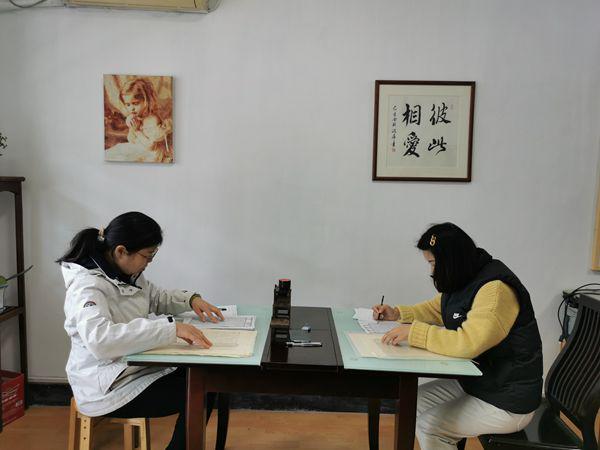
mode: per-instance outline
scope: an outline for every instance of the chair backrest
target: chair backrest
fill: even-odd
[[[582,432],[584,444],[584,449],[599,449],[594,432],[594,422],[600,406],[600,301],[591,297],[581,296],[575,325],[572,333],[566,345],[553,364],[546,379],[545,393],[547,399],[554,408],[567,416]]]

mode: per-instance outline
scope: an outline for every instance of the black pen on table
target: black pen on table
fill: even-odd
[[[383,320],[382,313],[381,311],[378,316],[378,321],[381,320]],[[383,306],[384,299],[384,295],[382,295],[381,302],[380,301],[380,306]]]

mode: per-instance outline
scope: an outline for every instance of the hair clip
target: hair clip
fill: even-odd
[[[432,234],[430,240],[429,244],[432,248],[435,245],[436,241],[436,235],[434,234]]]
[[[104,232],[104,228],[102,227],[100,227],[98,231],[98,234],[97,239],[99,242],[103,242],[105,241]]]

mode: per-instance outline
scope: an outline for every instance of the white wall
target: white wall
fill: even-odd
[[[280,275],[292,277],[294,305],[370,305],[385,294],[388,301],[412,303],[434,295],[427,266],[413,244],[429,223],[450,220],[460,224],[480,244],[511,267],[531,291],[542,334],[547,367],[556,353],[559,330],[555,316],[561,290],[599,279],[588,270],[591,249],[600,130],[600,4],[595,0],[400,1],[396,0],[223,0],[219,8],[208,16],[122,11],[46,8],[0,14],[0,130],[8,135],[10,147],[0,159],[0,175],[24,175],[25,181],[26,262],[36,266],[27,279],[30,380],[62,380],[70,344],[62,328],[64,287],[55,258],[62,253],[73,234],[84,226],[104,226],[115,214],[139,209],[153,216],[165,229],[165,244],[147,274],[162,286],[194,288],[214,302],[269,305],[272,300],[272,285]],[[467,184],[371,182],[374,85],[375,79],[474,80],[477,84],[473,147],[473,181]],[[103,159],[102,74],[167,74],[175,76],[175,165],[106,164]],[[1,240],[10,239],[9,198],[0,197]],[[10,262],[3,242],[0,273],[11,271]],[[3,354],[10,351],[3,330]]]

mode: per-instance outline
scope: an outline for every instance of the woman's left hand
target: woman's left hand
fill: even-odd
[[[401,341],[407,340],[409,335],[411,324],[403,324],[391,330],[384,335],[381,340],[384,344],[393,345],[400,345]]]
[[[214,323],[224,319],[223,315],[220,309],[209,303],[203,299],[199,296],[197,296],[192,299],[191,304],[193,310],[198,316],[202,322],[209,320]]]

